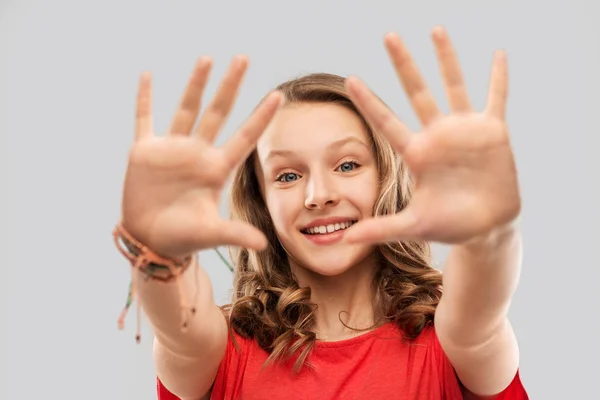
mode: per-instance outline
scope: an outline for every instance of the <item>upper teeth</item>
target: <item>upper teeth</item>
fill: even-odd
[[[317,226],[311,227],[306,229],[305,231],[311,234],[320,234],[331,233],[335,231],[342,230],[347,228],[354,224],[354,221],[347,221],[345,222],[337,223],[333,224]]]

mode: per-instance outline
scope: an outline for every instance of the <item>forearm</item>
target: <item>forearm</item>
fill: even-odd
[[[494,231],[486,237],[474,240],[467,244],[456,246],[452,249],[444,269],[443,278],[443,295],[436,311],[435,320],[436,331],[441,345],[452,364],[459,378],[468,390],[479,395],[492,395],[501,392],[513,379],[519,364],[519,354],[517,341],[507,315],[511,300],[519,279],[521,264],[521,234],[515,227]]]
[[[440,305],[444,312],[444,322],[449,334],[457,344],[476,345],[485,342],[505,324],[512,296],[517,286],[520,274],[522,254],[522,235],[516,226],[512,225],[503,229],[494,231],[485,237],[475,239],[466,244],[454,246],[451,250],[443,271],[443,294]]]
[[[154,353],[154,361],[157,374],[162,383],[173,393],[183,399],[199,399],[208,392],[214,380],[219,365],[224,355],[227,339],[227,324],[224,316],[213,300],[212,286],[206,272],[194,262],[181,276],[181,288],[175,280],[167,283],[151,280],[143,281],[143,276],[139,275],[139,293],[145,313],[153,328],[155,334]],[[188,323],[186,331],[182,331],[181,304],[180,291],[182,288],[188,302],[188,308],[195,307],[195,313],[187,318]]]
[[[152,326],[155,336],[170,352],[191,357],[205,351],[205,344],[212,342],[217,326],[225,323],[221,312],[214,302],[211,282],[205,271],[194,262],[181,276],[179,283],[175,280],[166,283],[150,279],[146,280],[143,274],[139,273],[137,280],[138,292],[144,313]],[[182,312],[185,313],[187,324],[185,332],[182,328]],[[183,308],[181,302],[182,296],[187,303],[187,307]],[[196,310],[192,315],[191,309]]]

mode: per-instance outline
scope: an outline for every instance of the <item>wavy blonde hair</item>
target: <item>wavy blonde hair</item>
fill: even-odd
[[[316,307],[311,301],[310,287],[300,287],[292,274],[286,252],[278,240],[271,218],[261,193],[255,167],[256,151],[245,160],[234,177],[230,199],[232,217],[250,223],[263,231],[269,242],[268,249],[259,252],[242,248],[230,253],[235,266],[233,302],[223,308],[228,315],[231,328],[244,337],[256,340],[259,346],[270,354],[266,363],[295,358],[294,370],[298,371],[306,362],[316,340],[316,335],[312,330]],[[396,242],[375,247],[380,264],[373,281],[375,297],[374,304],[377,325],[393,321],[408,339],[416,338],[427,325],[433,323],[434,312],[441,296],[441,273],[430,266],[430,248],[427,242]],[[353,111],[361,120],[368,131],[376,158],[380,182],[380,192],[373,211],[374,215],[392,214],[401,210],[408,204],[411,195],[409,175],[389,143],[373,130],[351,101],[345,88],[343,76],[319,73],[307,75],[282,83],[276,88],[284,95],[285,103],[334,103]]]

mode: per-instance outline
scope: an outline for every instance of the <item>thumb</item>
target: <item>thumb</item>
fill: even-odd
[[[220,230],[220,241],[229,245],[246,248],[254,250],[262,250],[266,248],[268,244],[268,240],[262,231],[250,224],[242,221],[224,220],[219,228]]]
[[[346,239],[349,243],[366,243],[370,244],[381,243],[386,243],[396,241],[400,241],[417,240],[421,238],[420,225],[418,222],[417,214],[412,206],[408,206],[407,208],[397,214],[377,217],[365,219],[360,221],[347,230]]]

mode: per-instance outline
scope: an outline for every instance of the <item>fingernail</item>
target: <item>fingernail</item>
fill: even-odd
[[[234,60],[238,63],[242,63],[246,64],[249,63],[249,57],[243,54],[238,54],[240,55],[235,56]]]
[[[436,25],[433,29],[432,34],[433,32],[433,36],[439,39],[443,38],[445,35],[446,31],[444,27],[440,25]]]
[[[208,56],[201,56],[198,61],[198,65],[201,66],[205,66],[212,63],[212,58]]]
[[[399,39],[399,35],[395,32],[387,32],[384,37],[384,41],[388,44],[392,41],[396,39]]]

